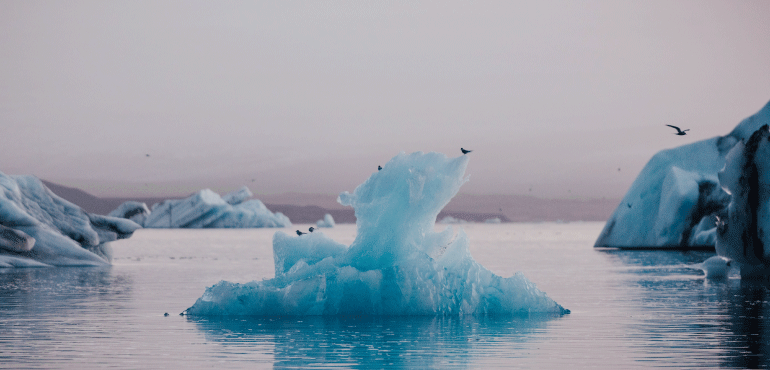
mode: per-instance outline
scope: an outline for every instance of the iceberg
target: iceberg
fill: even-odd
[[[59,197],[49,190],[40,180],[33,176],[10,176],[0,172],[0,267],[84,266],[96,266],[110,264],[112,257],[110,242],[130,237],[141,226],[129,220],[87,213],[77,206]]]
[[[716,215],[727,207],[731,197],[724,189],[718,177],[719,171],[725,167],[727,154],[739,143],[744,142],[763,125],[770,123],[770,102],[758,112],[739,123],[729,134],[662,151],[653,156],[637,177],[619,205],[609,219],[595,243],[595,247],[632,248],[714,248],[716,241]]]
[[[319,220],[315,223],[318,228],[332,228],[335,226],[335,222],[333,218],[329,213],[325,214],[323,219]]]
[[[206,289],[204,293],[185,313],[194,316],[254,315],[259,316],[352,315],[408,315],[561,314],[570,312],[550,298],[519,272],[506,279],[496,275],[476,262],[470,254],[468,237],[461,229],[456,236],[451,226],[438,233],[434,231],[437,215],[468,179],[464,175],[469,156],[447,158],[444,154],[419,152],[408,154],[402,152],[394,157],[379,171],[375,172],[352,193],[342,192],[337,202],[354,208],[357,221],[357,235],[350,247],[336,242],[320,231],[299,236],[276,232],[273,238],[275,278],[247,283],[220,282]]]
[[[275,227],[290,227],[291,223],[288,217],[279,212],[274,214],[260,201],[256,199],[250,199],[254,194],[245,186],[240,189],[220,197],[217,193],[207,189],[202,190],[184,199],[168,200],[154,204],[150,211],[144,203],[129,201],[122,204],[116,209],[109,215],[131,219],[147,228],[252,228]]]
[[[719,179],[722,186],[731,196],[729,205],[716,216],[716,250],[718,255],[736,262],[742,277],[770,276],[770,236],[767,231],[770,230],[770,132],[767,124],[752,134],[747,141],[737,143],[727,156],[725,168],[719,173]]]

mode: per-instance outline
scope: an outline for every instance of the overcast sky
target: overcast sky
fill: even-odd
[[[529,194],[541,197],[621,197],[650,157],[660,150],[728,133],[740,120],[756,112],[770,100],[770,1],[684,1],[378,2],[72,1],[0,1],[0,172],[30,175],[84,189],[96,195],[173,195],[208,187],[221,192],[247,184],[255,194],[293,191],[323,193],[349,191],[400,151],[440,151],[452,156],[460,155],[460,146],[474,150],[468,169],[471,179],[461,190],[467,193]],[[687,137],[674,136],[667,123],[691,129]]]

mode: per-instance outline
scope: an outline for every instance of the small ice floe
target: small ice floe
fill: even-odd
[[[714,256],[701,263],[699,267],[705,272],[706,278],[711,279],[724,279],[728,277],[729,273],[733,266],[732,260],[721,256]]]
[[[333,218],[330,214],[326,213],[323,219],[317,221],[316,223],[316,227],[319,228],[332,228],[335,226],[335,222]]]

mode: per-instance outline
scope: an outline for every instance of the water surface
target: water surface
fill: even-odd
[[[221,280],[245,282],[273,277],[272,236],[276,229],[225,230],[140,230],[130,239],[116,242],[114,266],[102,268],[54,268],[0,269],[0,368],[322,368],[420,367],[465,368],[493,367],[552,368],[598,367],[603,368],[704,367],[768,368],[768,302],[770,295],[766,284],[745,282],[735,277],[719,281],[706,280],[696,265],[714,254],[705,252],[593,250],[592,245],[604,223],[543,223],[535,224],[465,224],[474,258],[493,272],[508,277],[519,270],[572,314],[559,317],[342,317],[288,318],[192,318],[178,315],[202,295],[205,288]],[[355,225],[340,225],[323,231],[341,243],[350,244],[355,236]]]

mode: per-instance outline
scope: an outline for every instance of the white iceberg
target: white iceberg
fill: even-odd
[[[444,154],[419,152],[410,154],[399,153],[351,194],[344,192],[338,198],[339,203],[354,207],[357,220],[357,237],[350,247],[337,243],[320,232],[298,236],[277,232],[273,239],[275,278],[242,284],[223,281],[209,288],[185,313],[191,315],[430,315],[564,313],[569,312],[550,298],[519,272],[508,279],[497,276],[476,262],[470,254],[467,235],[461,230],[456,237],[451,227],[437,233],[433,231],[437,215],[467,180],[464,176],[469,156],[447,158]]]
[[[140,225],[125,219],[89,214],[77,206],[55,195],[38,179],[32,176],[8,176],[0,171],[0,267],[67,266],[95,266],[111,263],[112,250],[109,242],[130,237]]]
[[[146,228],[252,228],[275,227],[287,227],[292,226],[290,220],[280,212],[274,214],[260,201],[256,199],[249,200],[253,195],[246,186],[222,197],[209,189],[202,190],[185,199],[173,200],[167,200],[153,205],[151,210],[147,210],[145,203],[127,201],[109,214],[116,216],[132,219],[138,222]]]
[[[737,143],[747,140],[749,136],[763,125],[770,123],[770,102],[758,112],[745,119],[728,135],[704,140],[657,153],[642,170],[606,224],[594,247],[649,248],[672,248],[715,247],[715,214],[726,208],[731,197],[722,190],[717,173],[724,167],[727,154]]]
[[[319,220],[315,223],[318,228],[332,228],[335,226],[335,222],[333,218],[329,213],[325,214],[323,219]]]

